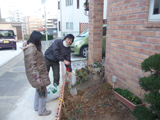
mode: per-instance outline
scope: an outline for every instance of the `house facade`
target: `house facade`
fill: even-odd
[[[107,0],[107,29],[106,46],[105,69],[105,77],[107,81],[113,86],[122,88],[126,88],[128,89],[140,97],[143,97],[145,91],[140,88],[139,83],[139,77],[147,76],[151,73],[144,73],[141,68],[141,64],[144,60],[150,56],[160,52],[160,0]],[[103,13],[103,8],[104,0],[90,0],[89,3],[90,4],[89,9],[90,14],[89,15],[89,48],[88,63],[92,63],[95,61],[101,61],[102,56],[102,29],[103,23],[102,19]],[[118,81],[113,84],[112,77],[116,77]]]
[[[83,3],[84,5],[85,0],[57,0],[58,4],[57,23],[58,33],[58,37],[64,37],[66,34],[71,33],[75,35],[75,36],[79,34],[79,25],[80,21],[82,23],[88,23],[88,16],[85,16],[84,13],[84,8]]]
[[[47,32],[49,35],[53,35],[55,39],[56,37],[57,39],[57,18],[55,18],[51,16],[47,16],[46,20],[48,21],[46,22],[47,28]],[[45,27],[45,19],[42,20],[43,27],[44,29]],[[41,33],[45,34],[45,30],[45,28],[44,30],[44,32]]]
[[[112,78],[113,76],[117,77],[117,81],[115,84],[116,87],[127,88],[134,93],[139,96],[144,97],[144,91],[140,87],[138,82],[141,77],[150,75],[148,73],[144,73],[141,69],[141,63],[147,58],[151,55],[158,53],[160,53],[160,0],[108,0],[107,21],[107,32],[106,47],[105,70],[105,75],[108,82],[113,85]]]
[[[42,22],[42,18],[38,16],[26,16],[25,20],[26,30],[26,34],[30,34],[35,30],[43,28]]]
[[[4,30],[5,29],[9,30],[13,30],[15,35],[16,35],[16,38],[14,39],[19,40],[23,40],[24,39],[23,36],[22,27],[22,23],[18,22],[0,22],[0,29]]]

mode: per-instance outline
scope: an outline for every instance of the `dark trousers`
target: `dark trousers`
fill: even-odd
[[[50,67],[52,67],[53,73],[54,82],[52,83],[57,83],[55,84],[59,85],[59,80],[60,76],[59,69],[59,62],[53,62],[45,58],[46,65],[48,73],[49,73],[50,69]]]

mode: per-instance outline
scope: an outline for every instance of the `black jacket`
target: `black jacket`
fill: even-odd
[[[62,61],[66,60],[70,62],[71,65],[71,48],[69,47],[65,47],[63,44],[63,40],[61,39],[56,39],[52,44],[45,52],[45,58],[46,58],[51,61],[56,62]]]

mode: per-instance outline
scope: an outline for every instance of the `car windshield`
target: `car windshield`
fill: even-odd
[[[82,33],[77,36],[78,37],[84,37],[88,36],[88,29],[82,32]]]
[[[14,32],[11,30],[0,30],[0,38],[5,37],[14,37]]]

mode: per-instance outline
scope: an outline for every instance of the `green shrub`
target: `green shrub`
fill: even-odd
[[[160,78],[158,74],[153,74],[147,77],[144,77],[139,79],[139,84],[141,85],[141,89],[142,87],[145,91],[149,92],[147,91],[155,91],[155,90],[159,91],[160,85]]]
[[[153,112],[151,111],[144,106],[136,106],[132,112],[133,116],[134,116],[138,119],[136,120],[155,120],[155,116],[151,113]]]
[[[124,89],[118,88],[114,88],[113,90],[122,96],[136,105],[141,104],[142,104],[142,102],[140,98],[132,93],[126,89],[122,90]]]
[[[102,63],[95,61],[94,64],[90,64],[89,67],[94,68],[102,68],[103,67]]]
[[[77,69],[76,72],[76,77],[77,79],[76,84],[79,84],[86,81],[90,78],[89,75],[89,71],[87,66],[85,67],[84,67],[81,69]]]
[[[160,71],[160,55],[159,54],[155,54],[151,56],[144,60],[141,64],[142,71],[143,69],[145,72],[149,72],[147,71],[152,72],[154,69],[156,72]]]
[[[139,83],[140,87],[146,91],[147,91],[147,94],[145,94],[144,99],[144,101],[151,105],[150,106],[148,109],[146,106],[136,106],[132,112],[133,115],[139,120],[160,120],[160,91],[159,93],[160,87],[160,54],[155,54],[146,59],[141,63],[141,67],[143,71],[152,73],[147,77],[143,77],[139,79]]]
[[[48,35],[48,40],[53,40],[53,38],[54,40],[53,35]],[[46,39],[46,35],[44,33],[42,41],[45,41]]]

